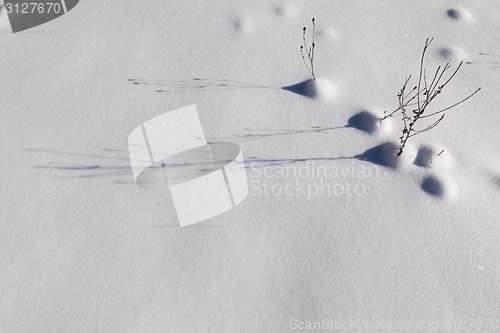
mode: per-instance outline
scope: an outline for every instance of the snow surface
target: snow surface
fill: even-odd
[[[276,332],[299,331],[294,322],[362,320],[391,323],[426,323],[412,332],[460,331],[446,328],[456,320],[500,320],[500,136],[499,132],[500,34],[500,4],[495,0],[391,1],[144,1],[83,1],[64,17],[16,35],[9,32],[5,10],[0,9],[1,175],[0,252],[0,332]],[[133,181],[126,138],[135,127],[161,113],[195,103],[208,141],[231,141],[241,146],[251,187],[248,199],[229,212],[191,227],[179,228],[169,191],[139,188]],[[425,38],[434,37],[426,60],[429,71],[446,62],[467,61],[435,106],[449,106],[481,86],[480,94],[448,113],[444,121],[433,130],[411,139],[402,157],[393,157],[401,129],[397,117],[379,125],[377,118],[398,105],[396,95],[408,74],[416,75]],[[303,25],[309,27],[313,16],[317,25],[315,68],[319,84],[316,97],[283,89],[310,79],[299,53]],[[364,195],[264,194],[264,182],[276,190],[291,184],[321,184],[321,180],[331,185],[358,184]],[[319,177],[292,173],[324,167],[338,176]],[[342,331],[375,331],[363,326]],[[432,321],[439,323],[439,331],[428,326]]]

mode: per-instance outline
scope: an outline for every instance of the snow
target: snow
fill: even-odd
[[[1,184],[0,243],[0,332],[90,331],[109,332],[295,332],[292,322],[364,320],[426,324],[412,331],[433,332],[430,322],[437,322],[441,332],[458,320],[500,320],[500,221],[497,208],[500,197],[499,62],[500,5],[495,1],[313,1],[270,1],[257,3],[237,1],[141,1],[82,1],[68,14],[33,29],[14,34],[9,32],[5,10],[0,11],[1,64],[0,81]],[[169,190],[141,188],[134,183],[126,139],[133,129],[157,115],[195,103],[208,141],[238,143],[245,157],[249,184],[259,187],[266,183],[278,194],[259,194],[251,185],[247,199],[233,209],[206,222],[180,228]],[[376,118],[397,107],[397,94],[406,76],[418,73],[421,51],[427,37],[434,37],[425,62],[430,72],[442,63],[467,61],[434,107],[447,107],[481,87],[479,94],[451,111],[437,128],[410,139],[401,158],[394,156],[401,130],[398,117],[380,124]],[[315,89],[283,89],[311,79],[299,53],[303,26],[310,26],[311,17],[316,17]],[[300,169],[340,169],[339,175],[293,175]],[[328,193],[315,192],[323,183],[330,186]],[[271,177],[283,168],[290,170],[281,177]],[[356,331],[374,331],[362,325]]]

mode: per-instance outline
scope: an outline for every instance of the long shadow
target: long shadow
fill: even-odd
[[[62,175],[50,176],[51,179],[74,179],[97,178],[113,178],[117,180],[113,183],[120,184],[132,184],[134,183],[128,155],[122,156],[117,156],[114,154],[89,154],[48,149],[37,149],[29,148],[24,151],[36,154],[42,154],[51,156],[53,160],[42,164],[34,165],[33,168],[41,170],[54,171],[58,173],[62,173]],[[68,158],[76,159],[76,162],[67,162]]]
[[[484,65],[496,65],[488,68],[492,69],[496,69],[500,68],[500,61],[492,61],[486,60],[488,61],[469,61],[465,62],[465,64],[470,65],[477,65],[475,64]],[[479,53],[479,55],[490,59],[496,59],[500,58],[500,55],[496,54],[488,53]]]
[[[321,161],[328,161],[343,160],[356,159],[356,156],[348,157],[343,156],[333,157],[318,157],[296,158],[292,158],[272,159],[257,157],[253,156],[251,157],[245,157],[245,168],[249,169],[251,168],[273,166],[281,166],[289,164],[293,164],[306,162]]]
[[[61,151],[37,149],[27,149],[25,150],[34,153],[40,153],[49,154],[61,159],[67,156],[76,157],[85,160],[92,158],[97,158],[96,164],[92,162],[70,163],[65,161],[57,162],[48,162],[44,164],[32,166],[35,169],[51,171],[55,171],[63,175],[50,176],[49,179],[69,179],[110,178],[114,179],[113,184],[135,184],[128,154],[128,150],[110,149],[102,149],[105,151],[111,151],[114,153],[121,153],[127,157],[121,157],[91,154],[85,154]],[[195,162],[189,165],[181,164],[159,165],[161,164],[150,166],[149,170],[154,172],[158,171],[162,171],[164,167],[169,167],[173,169],[179,169],[189,166],[199,166],[197,172],[204,172],[212,164],[206,161],[202,161],[198,163]],[[116,165],[107,165],[106,160],[117,160],[125,162]]]
[[[110,178],[114,180],[113,184],[135,184],[128,150],[124,149],[108,148],[103,149],[104,154],[89,154],[43,149],[34,149],[30,148],[25,150],[26,152],[48,155],[54,157],[51,161],[32,166],[34,169],[57,172],[56,175],[49,176],[50,179],[75,179],[98,178]],[[170,180],[175,181],[181,178],[187,177],[209,172],[214,165],[214,161],[208,160],[203,155],[193,150],[183,154],[186,162],[158,162],[148,168],[148,174],[152,176],[162,174],[162,179],[164,179],[163,172],[169,169],[169,173],[177,175],[176,172],[182,172],[182,175],[169,177]],[[212,151],[211,156],[217,157],[217,163],[231,163],[234,156],[227,154],[223,151],[218,152]],[[167,147],[163,147],[165,153],[171,150]],[[68,162],[68,158],[81,160]],[[155,178],[151,183],[156,183],[159,178]],[[141,177],[141,183],[147,183],[148,181],[142,181]],[[160,151],[162,150],[158,147],[154,147]]]
[[[258,84],[226,79],[216,79],[196,77],[189,80],[169,80],[155,79],[133,78],[127,80],[134,85],[140,85],[156,87],[156,93],[171,93],[194,92],[201,92],[227,90],[246,89],[272,89],[288,91],[300,95],[310,98],[314,98],[318,95],[317,86],[314,80],[306,80],[295,84],[278,87],[269,86]]]
[[[311,98],[315,98],[318,94],[318,88],[316,84],[315,80],[310,79],[291,85],[282,87],[283,90],[289,91],[296,94]]]
[[[313,126],[303,129],[289,129],[263,128],[259,129],[251,128],[244,128],[245,133],[235,134],[227,137],[207,138],[210,143],[225,141],[240,142],[250,141],[274,137],[285,136],[308,133],[318,133],[331,131],[341,129],[352,128],[372,135],[376,130],[380,122],[380,118],[370,112],[365,110],[361,110],[349,118],[346,125],[342,126]]]
[[[199,77],[188,80],[169,80],[147,79],[128,79],[128,81],[135,85],[142,85],[158,87],[156,91],[158,93],[168,93],[191,92],[197,92],[242,89],[282,89],[278,87],[273,87],[256,84],[224,79],[197,78]]]
[[[64,173],[62,175],[48,177],[54,179],[77,179],[100,178],[109,178],[114,179],[113,184],[135,184],[129,163],[117,165],[102,165],[102,159],[123,160],[129,161],[128,157],[121,157],[90,154],[82,154],[70,152],[47,150],[27,149],[27,151],[35,153],[49,153],[55,156],[75,156],[85,159],[96,156],[101,160],[101,164],[93,163],[88,164],[82,163],[75,164],[64,162],[51,162],[41,165],[36,165],[32,168],[53,171]],[[360,154],[352,156],[339,156],[281,158],[267,158],[252,156],[245,156],[245,162],[237,165],[239,167],[248,169],[253,168],[291,164],[316,161],[356,160],[365,161],[392,169],[396,169],[399,163],[399,159],[396,155],[398,147],[395,143],[387,142],[371,148]],[[199,164],[199,172],[206,172],[206,163],[204,162]],[[127,150],[107,149],[111,151],[127,153]],[[184,167],[181,165],[172,167]],[[164,166],[159,166],[155,168],[161,168]]]
[[[253,129],[247,128],[243,129],[251,133],[249,133],[236,134],[228,137],[208,138],[209,142],[218,142],[225,141],[240,142],[249,141],[268,138],[272,137],[293,135],[297,134],[310,133],[319,133],[323,132],[352,127],[348,125],[343,126],[326,127],[318,126],[313,126],[309,128],[303,129]],[[256,133],[252,133],[253,132],[258,132]]]
[[[290,158],[276,159],[271,159],[255,157],[245,157],[246,163],[246,168],[273,166],[280,166],[288,164],[316,161],[356,160],[364,161],[391,169],[395,169],[398,167],[400,159],[397,155],[398,147],[395,143],[390,142],[386,142],[369,149],[360,154],[349,156],[325,157]]]
[[[50,177],[50,178],[59,179],[112,178],[114,184],[134,184],[128,149],[104,148],[103,153],[89,154],[48,149],[35,149],[27,148],[27,152],[42,154],[49,154],[60,161],[51,161],[41,165],[34,165],[34,169],[58,171],[64,174]],[[228,137],[214,138],[208,138],[208,143],[214,143],[226,141],[235,142],[240,142],[263,139],[274,137],[311,133],[321,133],[346,128],[352,128],[370,133],[379,119],[367,112],[363,111],[351,117],[345,126],[313,126],[303,129],[244,129],[249,133],[236,134]],[[349,157],[340,156],[334,157],[266,159],[262,158],[245,156],[247,164],[242,167],[249,168],[249,163],[252,163],[252,167],[259,163],[263,165],[271,165],[319,160],[330,160],[357,159],[392,168],[396,168],[399,159],[394,157],[394,153],[397,149],[396,145],[389,142],[367,150],[364,153]],[[200,172],[204,172],[207,166],[206,161],[198,164]],[[77,158],[83,161],[79,163],[68,162],[67,157]],[[183,167],[183,165],[169,165],[169,167]],[[96,160],[96,162],[89,162],[89,159]]]

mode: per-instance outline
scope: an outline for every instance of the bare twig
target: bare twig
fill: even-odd
[[[446,111],[461,104],[469,99],[481,90],[481,88],[478,88],[478,89],[467,97],[456,103],[448,107],[435,112],[421,117],[422,118],[424,118],[432,116]]]
[[[456,75],[463,64],[462,61],[448,78],[444,79],[446,72],[452,67],[448,62],[443,66],[438,66],[429,85],[427,78],[427,73],[424,63],[426,52],[433,39],[427,38],[423,50],[420,61],[419,76],[417,85],[410,91],[406,94],[406,88],[411,79],[411,75],[406,78],[402,87],[398,95],[398,108],[388,113],[384,110],[384,116],[379,122],[391,117],[397,112],[401,112],[403,126],[402,133],[400,137],[400,144],[397,156],[401,155],[409,138],[430,130],[436,127],[444,118],[444,114],[432,123],[422,129],[416,129],[415,124],[421,119],[432,117],[451,109],[463,103],[479,92],[480,88],[460,101],[448,107],[430,113],[426,113],[427,109],[432,101],[436,98]],[[408,115],[407,106],[417,106],[412,111],[412,116]],[[444,83],[440,84],[443,79]]]
[[[300,51],[304,64],[312,76],[315,81],[316,79],[314,71],[314,62],[315,40],[315,18],[312,18],[312,25],[313,29],[312,36],[312,43],[309,47],[307,44],[306,37],[306,31],[307,29],[304,25],[303,29],[303,33],[302,37],[303,41],[303,45],[300,46]],[[304,53],[304,49],[306,50],[306,54],[308,59],[309,65],[306,61]]]

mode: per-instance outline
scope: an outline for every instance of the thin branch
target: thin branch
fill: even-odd
[[[407,93],[406,89],[411,79],[411,75],[406,78],[398,94],[398,107],[393,111],[389,113],[384,110],[384,117],[380,119],[380,122],[390,117],[395,113],[401,111],[402,129],[402,135],[399,137],[400,143],[397,156],[401,155],[409,138],[430,130],[436,127],[446,117],[443,113],[439,118],[429,125],[421,130],[414,129],[416,124],[420,119],[432,117],[451,109],[463,103],[480,91],[480,88],[460,101],[450,106],[435,112],[423,115],[429,106],[457,74],[463,64],[462,60],[455,70],[445,79],[445,75],[452,66],[448,63],[443,66],[438,66],[429,85],[427,78],[427,71],[424,67],[425,57],[426,51],[434,38],[427,38],[421,55],[418,81],[417,86]],[[416,106],[412,111],[412,116],[410,117],[407,112],[407,106]]]
[[[315,81],[316,79],[314,71],[314,61],[315,39],[315,18],[312,18],[313,31],[312,42],[311,46],[308,47],[306,39],[306,31],[307,29],[304,25],[303,30],[302,38],[303,40],[303,45],[300,46],[300,52],[305,66],[312,76]],[[305,59],[304,50],[304,48],[307,55],[307,57],[309,61],[309,66],[307,63]]]
[[[442,115],[439,119],[424,129],[422,130],[417,130],[413,129],[414,134],[413,132],[411,135],[408,136],[411,137],[421,133],[425,132],[435,127],[443,120],[445,115]]]
[[[422,74],[424,66],[424,60],[426,51],[428,47],[433,40],[435,38],[431,38],[429,41],[429,38],[427,38],[425,44],[421,57],[420,65],[419,78],[417,88],[418,86],[417,91],[420,91],[421,84],[422,78]],[[418,109],[421,109],[420,104],[420,95],[417,95],[417,101]]]
[[[461,67],[463,63],[463,61],[461,61],[460,64],[459,64],[454,72],[450,77],[442,86],[442,87],[446,86],[451,79],[455,76]],[[448,63],[447,65],[449,65]]]
[[[456,103],[448,107],[435,112],[424,116],[419,117],[421,118],[425,118],[441,113],[446,111],[463,103],[469,99],[481,90],[481,88],[478,88],[478,89],[467,97]]]

